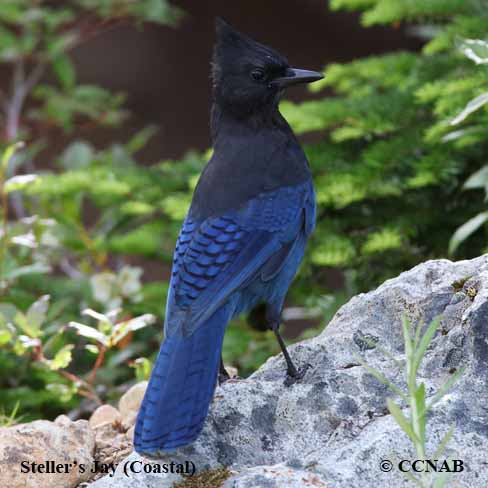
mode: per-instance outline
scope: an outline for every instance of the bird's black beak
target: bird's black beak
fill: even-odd
[[[310,83],[321,79],[325,76],[319,72],[293,68],[288,68],[286,71],[286,76],[277,78],[270,82],[270,86],[274,88],[283,88],[303,83]]]

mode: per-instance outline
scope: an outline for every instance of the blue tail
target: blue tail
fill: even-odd
[[[189,444],[194,441],[201,431],[211,402],[217,379],[224,332],[229,318],[228,307],[222,307],[206,322],[197,328],[191,336],[185,337],[175,335],[165,338],[158,355],[136,422],[134,440],[134,448],[138,453],[150,455],[158,455],[158,451],[169,451],[175,448]]]

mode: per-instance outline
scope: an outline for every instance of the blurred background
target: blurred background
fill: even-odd
[[[0,423],[53,417],[64,411],[75,417],[85,417],[102,401],[113,401],[135,381],[147,378],[162,336],[166,291],[175,239],[211,145],[208,124],[211,101],[210,65],[216,16],[221,16],[241,31],[283,53],[294,67],[326,71],[325,80],[287,93],[281,109],[304,144],[314,175],[319,206],[318,226],[284,310],[284,332],[289,342],[318,334],[338,308],[353,295],[367,290],[429,258],[469,258],[487,251],[485,194],[488,190],[487,143],[487,4],[484,0],[399,2],[395,0],[217,1],[115,0],[93,1],[3,0],[0,9],[0,149],[3,154],[0,173],[1,217],[0,256]],[[246,376],[279,350],[272,335],[263,329],[263,310],[259,308],[229,325],[224,347],[224,360]]]

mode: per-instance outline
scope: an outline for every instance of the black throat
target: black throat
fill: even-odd
[[[283,186],[299,185],[311,178],[309,167],[304,153],[290,127],[277,108],[277,103],[263,109],[245,114],[241,111],[237,113],[215,102],[211,115],[211,124],[214,154],[204,169],[194,193],[190,214],[193,218],[200,219],[224,214],[230,210],[240,208],[253,198],[263,193],[275,190]]]
[[[219,98],[216,88],[214,91],[214,101],[211,108],[210,125],[212,139],[214,147],[220,129],[226,130],[233,126],[243,131],[247,128],[255,132],[261,129],[274,128],[283,130],[292,133],[291,129],[286,121],[279,112],[278,107],[282,92],[276,92],[274,98],[264,105],[257,107],[251,104],[244,106],[240,105],[236,106],[227,103]]]

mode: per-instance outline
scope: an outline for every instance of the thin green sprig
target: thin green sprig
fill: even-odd
[[[407,317],[402,316],[402,329],[405,348],[405,355],[406,359],[404,369],[407,386],[407,391],[403,391],[394,383],[387,378],[384,374],[368,365],[361,357],[357,357],[358,362],[372,375],[396,394],[409,406],[410,415],[406,416],[400,406],[396,404],[392,398],[387,398],[387,407],[394,419],[413,444],[416,452],[417,459],[427,460],[426,447],[426,431],[427,415],[438,402],[444,397],[464,371],[464,367],[452,375],[428,401],[426,397],[426,390],[424,382],[419,382],[417,373],[441,321],[441,317],[436,317],[429,325],[422,336],[421,332],[423,325],[422,321],[417,325],[413,336],[411,332],[412,327]],[[430,473],[423,472],[420,479],[408,472],[408,479],[423,488],[444,488],[450,479],[444,473],[439,473],[433,479]],[[452,424],[441,440],[431,459],[437,459],[444,454],[447,446],[454,433],[454,428]],[[391,353],[382,349],[378,348],[398,366],[399,362],[392,357]]]

